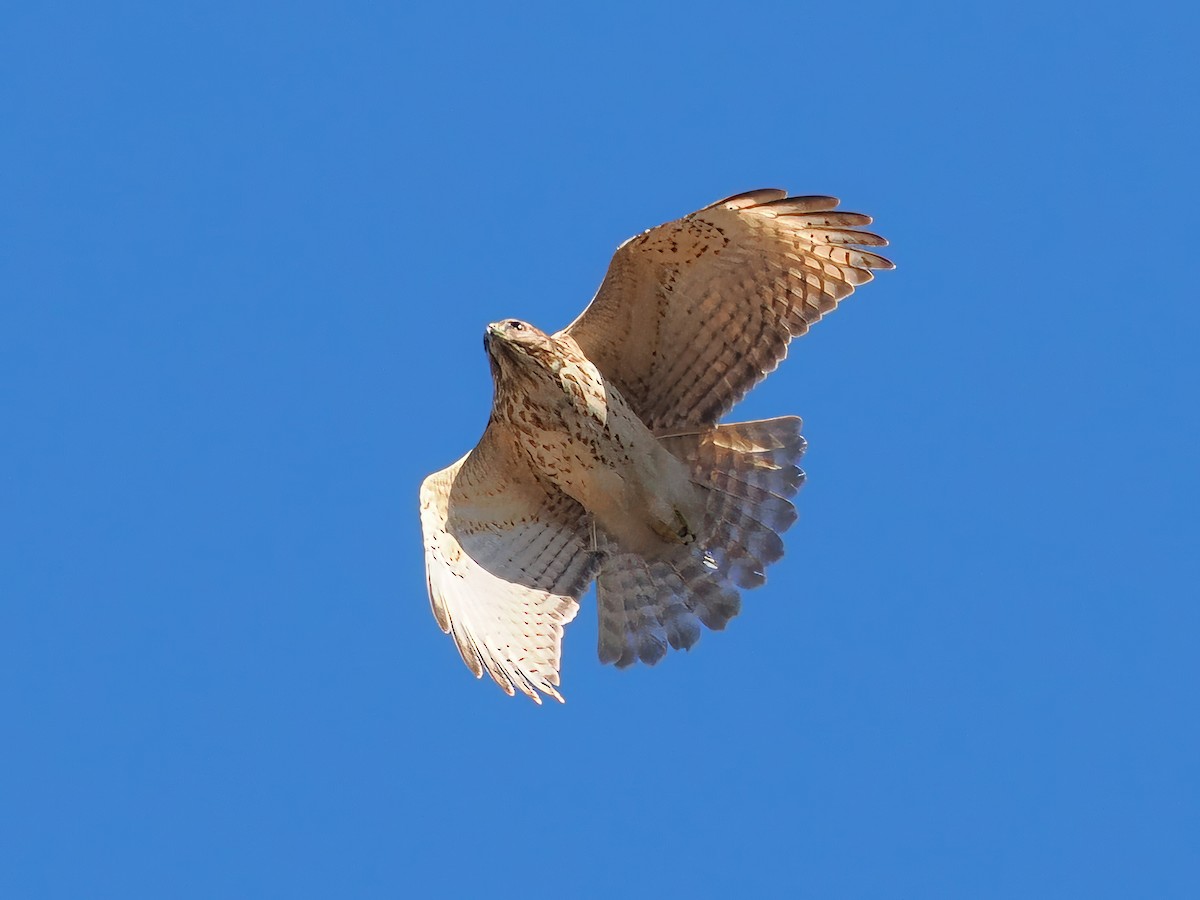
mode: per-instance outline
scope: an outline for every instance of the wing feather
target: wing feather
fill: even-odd
[[[578,600],[598,572],[599,554],[591,549],[587,514],[575,501],[535,477],[494,423],[474,450],[455,464],[424,479],[420,494],[427,577],[432,610],[441,630],[451,634],[466,665],[479,678],[485,670],[510,697],[518,689],[540,704],[540,692],[563,701],[558,691],[562,632],[578,611]]]
[[[868,215],[836,211],[837,199],[823,196],[790,197],[775,188],[742,193],[632,238],[618,249],[597,295],[581,316],[564,330],[617,388],[651,429],[659,433],[682,428],[713,425],[786,356],[788,343],[833,309],[858,286],[872,280],[873,270],[893,268],[887,258],[860,248],[886,246],[886,239],[857,227],[872,223]]]

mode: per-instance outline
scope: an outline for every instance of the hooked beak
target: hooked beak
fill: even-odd
[[[486,327],[483,342],[485,350],[491,354],[494,343],[497,347],[507,345],[501,323],[491,323]]]

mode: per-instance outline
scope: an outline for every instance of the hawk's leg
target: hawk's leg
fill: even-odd
[[[657,535],[667,542],[687,545],[695,542],[697,535],[679,509],[673,508],[674,522],[670,525],[653,519],[650,525]]]

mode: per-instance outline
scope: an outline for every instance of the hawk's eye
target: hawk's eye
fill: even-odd
[[[524,325],[522,322],[514,320],[509,323],[509,327],[515,330],[520,331],[524,331]]]

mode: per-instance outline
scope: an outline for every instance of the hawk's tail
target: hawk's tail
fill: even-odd
[[[805,449],[798,417],[782,418],[724,425],[703,433],[663,437],[663,445],[690,467],[692,480],[706,491],[705,520],[695,543],[667,557],[650,560],[636,554],[615,552],[606,559],[598,578],[599,654],[602,661],[624,667],[638,660],[652,665],[664,656],[668,647],[689,649],[699,638],[702,625],[720,631],[740,610],[739,588],[753,588],[765,582],[765,568],[784,554],[781,534],[797,519],[791,500],[804,478],[796,464]]]

